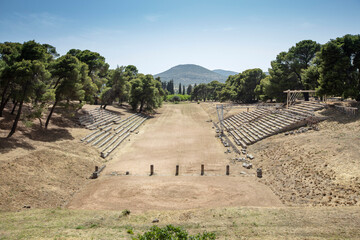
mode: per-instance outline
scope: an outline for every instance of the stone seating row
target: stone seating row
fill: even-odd
[[[101,156],[105,158],[128,137],[130,133],[134,131],[143,124],[143,122],[149,118],[142,114],[136,113],[123,120],[115,122],[113,117],[105,119],[105,121],[101,120],[103,124],[108,122],[107,126],[106,124],[98,128],[93,128],[94,132],[81,139],[84,143],[92,143],[92,147],[98,145],[99,148],[103,147],[101,152]],[[111,126],[115,124],[119,125],[113,128],[114,127]]]
[[[105,122],[102,120],[105,120],[110,118],[116,116],[119,118],[120,118],[120,116],[116,114],[106,110],[102,109],[95,109],[90,111],[85,115],[80,117],[79,120],[80,124],[89,128],[91,128],[96,127],[98,122]]]
[[[263,139],[294,127],[300,127],[301,124],[306,124],[305,120],[309,117],[314,115],[314,110],[318,110],[324,107],[322,104],[316,103],[300,103],[302,104],[297,104],[288,108],[277,111],[268,111],[264,114],[259,117],[257,112],[251,121],[245,122],[241,122],[234,116],[228,118],[223,121],[223,124],[226,129],[233,138],[236,144],[241,145],[244,149],[248,145],[252,144]],[[249,111],[248,115],[252,113]]]

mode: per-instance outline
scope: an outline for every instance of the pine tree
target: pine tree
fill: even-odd
[[[191,95],[193,89],[191,84],[189,84],[187,90],[186,94],[187,93],[189,95]]]

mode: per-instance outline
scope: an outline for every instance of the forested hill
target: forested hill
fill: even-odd
[[[192,64],[186,64],[184,65],[179,65],[175,66],[164,72],[154,75],[155,78],[160,77],[162,82],[167,81],[174,80],[175,87],[180,83],[184,85],[204,83],[208,83],[215,80],[223,83],[226,81],[227,77],[223,75],[217,73],[200,66]]]
[[[214,70],[213,71],[213,72],[223,75],[227,77],[231,75],[234,75],[239,74],[237,72],[225,70],[220,69],[216,69]]]

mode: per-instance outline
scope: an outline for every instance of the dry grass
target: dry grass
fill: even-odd
[[[171,211],[152,211],[124,216],[121,211],[93,211],[60,209],[30,210],[15,212],[0,213],[0,239],[130,239],[134,236],[126,232],[131,228],[135,235],[146,231],[153,225],[152,220],[156,217],[159,221],[158,226],[164,226],[170,224],[183,227],[192,234],[208,231],[216,233],[217,239],[360,239],[360,208],[356,207],[328,208],[299,208],[229,208]]]

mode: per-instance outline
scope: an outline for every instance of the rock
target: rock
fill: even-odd
[[[155,218],[152,222],[153,223],[158,223],[159,221],[160,220]]]
[[[252,168],[252,163],[244,163],[242,164],[244,168],[248,169]]]
[[[245,155],[247,156],[247,158],[251,159],[251,160],[255,158],[250,154]]]
[[[32,207],[29,205],[24,205],[23,208],[28,208],[28,209]]]

